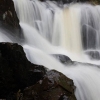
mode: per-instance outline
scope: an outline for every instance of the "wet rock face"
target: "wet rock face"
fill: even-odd
[[[13,94],[13,93],[18,91],[19,89],[23,90],[26,87],[34,84],[41,79],[42,79],[46,71],[44,67],[42,66],[36,65],[29,62],[26,57],[22,47],[21,46],[17,44],[7,43],[0,43],[0,100],[1,98],[5,98],[9,97],[9,95]],[[11,100],[10,98],[9,100]]]
[[[23,96],[23,100],[76,100],[74,93],[75,87],[72,80],[68,78],[64,75],[61,73],[54,70],[50,70],[52,71],[48,71],[42,80],[41,80],[36,84],[32,86],[25,89],[24,92]]]
[[[73,62],[68,56],[60,54],[52,54],[53,58],[54,57],[62,63],[62,64],[69,65],[73,64]]]
[[[14,4],[12,0],[0,0],[0,23],[2,27],[4,24],[4,27],[9,28],[13,28],[15,30],[20,30],[19,20],[18,19],[17,15],[15,11]]]
[[[89,51],[84,52],[88,55],[89,55],[90,59],[95,60],[100,60],[100,51],[98,51],[94,50],[94,51],[91,50]]]
[[[74,93],[75,87],[72,80],[67,77],[61,73],[57,71],[54,70],[48,71],[42,66],[37,65],[30,63],[27,59],[22,47],[19,45],[15,43],[0,43],[0,99],[13,100],[76,100]]]

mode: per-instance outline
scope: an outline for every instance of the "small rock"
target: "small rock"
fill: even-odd
[[[56,58],[58,60],[63,64],[68,65],[69,64],[73,64],[73,62],[68,56],[60,54],[52,54],[52,56]]]
[[[100,60],[100,51],[92,50],[94,51],[90,50],[85,52],[88,56],[89,54],[90,59],[96,60]]]

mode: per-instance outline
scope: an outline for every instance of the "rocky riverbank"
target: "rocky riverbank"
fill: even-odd
[[[76,100],[74,93],[75,91],[75,87],[73,81],[58,71],[52,70],[47,71],[45,67],[43,66],[33,64],[27,60],[27,59],[22,47],[20,45],[11,43],[0,43],[0,97],[1,99],[12,100],[69,100]]]

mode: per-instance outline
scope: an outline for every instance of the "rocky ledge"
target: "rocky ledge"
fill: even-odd
[[[3,28],[10,29],[12,32],[12,30],[16,32],[20,32],[20,29],[19,20],[15,11],[13,0],[0,0],[0,27],[5,27]]]
[[[0,99],[13,100],[76,100],[74,93],[75,89],[75,87],[73,81],[61,73],[57,71],[53,70],[47,71],[45,67],[43,66],[33,64],[27,60],[27,59],[22,47],[19,45],[15,43],[0,43]]]
[[[25,89],[24,92],[23,96],[23,100],[76,100],[74,93],[75,86],[74,85],[72,80],[68,78],[64,75],[61,73],[54,70],[50,70],[52,71],[45,72],[47,73],[45,74],[43,79],[37,82],[38,83],[34,85]]]

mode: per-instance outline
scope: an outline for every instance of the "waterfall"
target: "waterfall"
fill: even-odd
[[[99,19],[100,11],[100,6],[95,6],[88,4],[73,4],[61,5],[56,2],[51,1],[41,2],[37,0],[14,0],[15,10],[16,8],[17,15],[20,21],[20,25],[23,31],[24,39],[22,43],[18,41],[18,39],[10,35],[6,34],[5,30],[0,29],[0,42],[16,42],[23,46],[25,52],[27,57],[31,62],[36,64],[43,65],[48,68],[51,69],[55,69],[61,72],[73,80],[76,87],[75,95],[76,95],[77,100],[99,100],[100,98],[100,85],[99,87],[100,82],[99,77],[100,79],[100,70],[98,67],[94,67],[90,65],[82,65],[78,64],[73,66],[64,65],[51,55],[52,54],[62,54],[70,57],[73,61],[77,61],[88,62],[98,64],[99,61],[95,60],[90,60],[90,59],[86,54],[89,52],[93,54],[94,51],[94,56],[96,56],[95,51],[98,51],[97,55],[99,55],[100,47],[100,27],[100,17]]]
[[[83,5],[82,10],[82,28],[83,34],[87,35],[86,38],[86,45],[85,43],[86,49],[99,49],[100,47],[100,34],[99,36],[100,30],[100,20],[99,16],[100,14],[99,9],[100,7],[98,6],[87,5]]]
[[[23,29],[24,30],[26,43],[24,44],[23,45],[24,49],[29,60],[33,63],[43,65],[50,69],[55,69],[61,72],[62,72],[68,77],[72,79],[73,79],[75,86],[77,87],[75,93],[77,100],[99,100],[100,96],[99,98],[100,88],[99,86],[100,82],[99,78],[100,76],[100,69],[96,67],[90,66],[88,65],[87,67],[86,65],[84,66],[80,65],[80,64],[76,66],[66,66],[62,64],[54,58],[51,56],[47,54],[52,53],[62,53],[67,55],[66,52],[67,51],[63,52],[62,52],[63,50],[59,48],[55,48],[54,46],[50,45],[50,43],[42,38],[40,34],[35,31],[34,28],[31,27],[24,24],[21,24],[21,26]],[[32,32],[31,34],[32,31],[34,34],[33,36],[31,36]],[[30,34],[27,34],[27,29],[28,31]],[[31,39],[32,37],[33,41],[29,39]],[[38,41],[36,43],[36,40],[40,40]],[[42,42],[44,45],[44,46],[41,44]],[[35,34],[37,36],[35,37]],[[47,47],[47,49],[44,48]],[[39,34],[37,35],[36,34]]]
[[[66,49],[75,53],[81,53],[82,51],[82,43],[81,39],[80,18],[80,7],[79,9],[78,5],[72,5],[68,7],[63,10],[62,8],[58,8],[56,3],[55,6],[53,3],[49,2],[42,3],[38,1],[33,0],[33,1],[26,0],[25,2],[24,0],[24,5],[23,3],[22,5],[20,1],[15,1],[18,3],[16,4],[15,2],[16,8],[16,10],[18,14],[20,21],[28,24],[32,26],[38,30],[39,34],[47,40],[52,44],[56,46],[60,46]],[[30,11],[30,15],[29,13]]]
[[[79,54],[80,53],[82,53],[82,45],[81,36],[80,21],[80,7],[79,9],[78,5],[72,5],[68,7],[63,10],[59,13],[60,12],[56,12],[59,14],[55,15],[54,31],[53,36],[53,44],[60,46],[64,48],[69,51]]]

